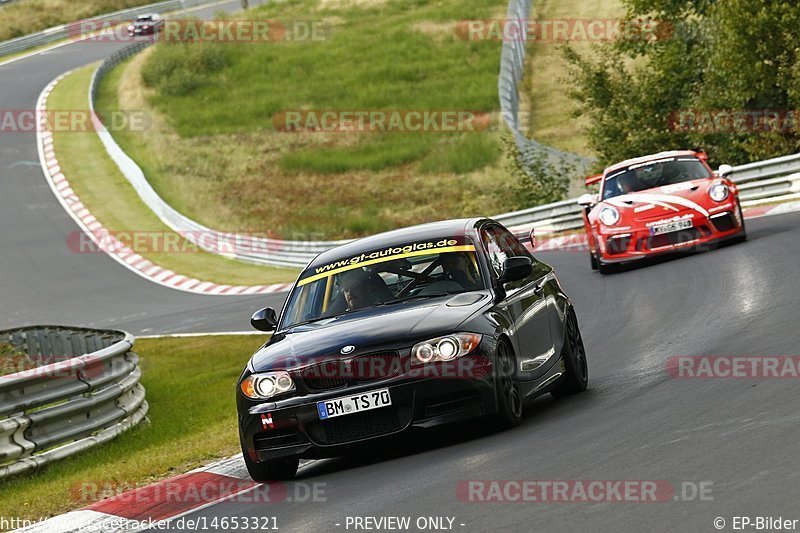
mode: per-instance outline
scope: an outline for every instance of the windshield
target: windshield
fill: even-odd
[[[606,177],[604,181],[602,199],[604,200],[620,195],[642,191],[661,186],[699,179],[710,178],[711,174],[705,165],[699,159],[692,157],[662,159],[632,166],[613,173]]]
[[[408,300],[432,297],[485,289],[476,260],[474,243],[463,237],[453,237],[434,241],[403,244],[344,258],[321,266],[310,268],[303,273],[290,297],[282,319],[281,328],[338,316],[351,312],[381,305],[396,305]]]

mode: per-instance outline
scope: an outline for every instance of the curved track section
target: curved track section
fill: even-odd
[[[2,132],[0,148],[0,296],[5,311],[0,319],[0,328],[22,326],[37,323],[62,323],[90,327],[121,327],[134,333],[158,333],[249,330],[249,316],[256,308],[268,305],[280,306],[284,295],[236,297],[195,295],[165,288],[139,277],[103,254],[81,254],[72,252],[67,245],[68,236],[79,229],[57,201],[45,179],[38,161],[35,132]],[[130,43],[86,41],[64,46],[0,66],[0,110],[34,110],[40,93],[52,79],[68,70],[102,59]],[[192,11],[192,16],[209,17],[221,9],[234,10],[241,6],[235,1]]]
[[[709,252],[671,259],[606,277],[590,271],[587,252],[548,252],[539,256],[556,266],[560,280],[575,303],[590,360],[590,388],[585,394],[558,401],[543,397],[527,408],[522,426],[499,434],[476,426],[460,426],[429,431],[396,442],[392,450],[315,462],[286,487],[286,495],[299,494],[317,482],[325,489],[322,502],[288,501],[268,505],[255,495],[242,502],[224,502],[189,515],[195,517],[271,516],[286,531],[346,531],[347,517],[411,516],[412,522],[418,517],[441,516],[454,517],[454,531],[715,531],[712,520],[721,516],[730,524],[732,515],[795,517],[798,477],[795,443],[800,439],[800,417],[795,406],[796,379],[673,379],[667,371],[667,359],[677,355],[799,355],[795,330],[800,318],[797,305],[800,214],[795,213],[749,221],[750,242]],[[682,482],[713,482],[710,501],[671,501],[655,503],[479,503],[462,501],[457,490],[463,480],[665,480],[680,494]]]
[[[346,531],[347,517],[452,516],[455,531],[713,531],[716,516],[730,523],[733,515],[798,517],[796,441],[800,440],[800,414],[796,411],[796,379],[673,379],[667,371],[668,358],[678,355],[798,355],[797,341],[800,238],[799,212],[749,221],[750,242],[710,252],[670,259],[605,277],[590,271],[586,252],[547,252],[539,255],[557,267],[560,280],[574,300],[590,359],[590,389],[584,394],[560,401],[542,397],[527,409],[521,428],[497,434],[477,425],[435,429],[397,442],[390,450],[316,462],[304,469],[299,479],[285,484],[286,494],[302,494],[301,484],[320,483],[323,490],[320,500],[295,499],[267,505],[262,498],[223,502],[194,512],[191,517],[274,517],[279,528],[286,531]],[[66,246],[67,234],[78,229],[57,203],[38,167],[34,134],[4,134],[0,150],[0,296],[5,311],[0,326],[40,322],[68,322],[90,326],[116,326],[139,332],[244,329],[249,311],[262,304],[277,304],[277,297],[208,297],[171,291],[145,281],[104,256],[72,254]],[[477,503],[458,498],[459,482],[478,480],[664,480],[679,489],[681,482],[713,482],[712,501],[669,501],[658,503]],[[111,54],[120,44],[78,43],[0,67],[0,109],[32,109],[41,90],[55,75]]]

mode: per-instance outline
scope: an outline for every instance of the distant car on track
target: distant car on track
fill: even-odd
[[[556,396],[583,391],[588,383],[586,356],[573,305],[559,284],[553,268],[535,259],[518,239],[499,223],[486,218],[433,223],[389,232],[353,241],[318,255],[299,276],[279,316],[270,308],[257,311],[250,321],[256,329],[275,333],[250,359],[236,386],[241,447],[250,476],[259,481],[293,477],[300,457],[325,457],[345,454],[357,444],[392,435],[412,427],[423,428],[450,422],[488,417],[503,428],[520,424],[524,402],[549,392]]]
[[[707,162],[708,156],[701,149],[664,152],[624,161],[609,167],[602,174],[586,178],[586,185],[600,184],[599,195],[584,194],[578,201],[583,207],[584,226],[587,233],[592,268],[606,274],[611,264],[629,262],[664,253],[688,249],[725,240],[746,241],[746,229],[736,185],[728,179],[733,167],[723,164],[717,172],[712,171]]]
[[[164,22],[158,14],[144,14],[139,16],[129,25],[127,29],[130,36],[154,35],[161,31]]]

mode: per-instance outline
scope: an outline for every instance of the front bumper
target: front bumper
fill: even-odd
[[[412,376],[406,373],[390,379],[289,398],[273,402],[253,403],[247,407],[240,399],[239,416],[240,437],[243,450],[251,460],[258,462],[282,457],[295,456],[312,458],[336,456],[361,443],[399,433],[411,427],[428,427],[450,422],[478,417],[496,412],[497,406],[491,360],[484,355],[465,357],[448,364],[469,360],[469,371],[441,368],[444,363],[429,364],[430,372]],[[321,421],[317,409],[317,402],[384,388],[389,388],[392,405]],[[261,414],[268,415],[271,423],[267,428]]]
[[[663,254],[681,251],[702,251],[712,249],[721,241],[741,235],[744,231],[744,225],[740,211],[735,203],[728,208],[712,214],[708,217],[695,217],[691,228],[661,235],[651,235],[649,227],[642,227],[598,235],[600,246],[600,257],[603,263],[620,263],[638,260]]]

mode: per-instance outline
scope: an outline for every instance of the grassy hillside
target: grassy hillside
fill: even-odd
[[[118,141],[136,159],[161,195],[180,211],[212,227],[234,230],[272,230],[276,237],[295,239],[356,236],[419,222],[476,214],[491,214],[504,210],[504,196],[495,192],[505,182],[499,159],[497,79],[501,44],[496,41],[466,41],[455,31],[460,20],[501,16],[506,6],[505,0],[408,0],[347,3],[329,0],[292,0],[248,12],[247,19],[278,19],[289,28],[293,21],[315,21],[322,25],[325,38],[314,41],[286,41],[252,44],[163,44],[135,59],[117,79],[118,108],[150,110],[154,127],[147,132],[115,132]],[[290,133],[276,130],[275,117],[292,110],[401,110],[467,111],[491,114],[492,126],[482,132]]]
[[[528,135],[543,143],[560,149],[592,156],[581,131],[584,121],[571,118],[570,114],[575,105],[565,91],[566,65],[562,53],[562,44],[550,40],[529,41],[524,92],[526,100],[522,107],[528,110],[529,130]],[[602,20],[622,18],[625,12],[620,0],[535,0],[532,18],[550,21],[570,21],[575,19]],[[585,40],[569,43],[582,54],[589,53],[594,42]]]

